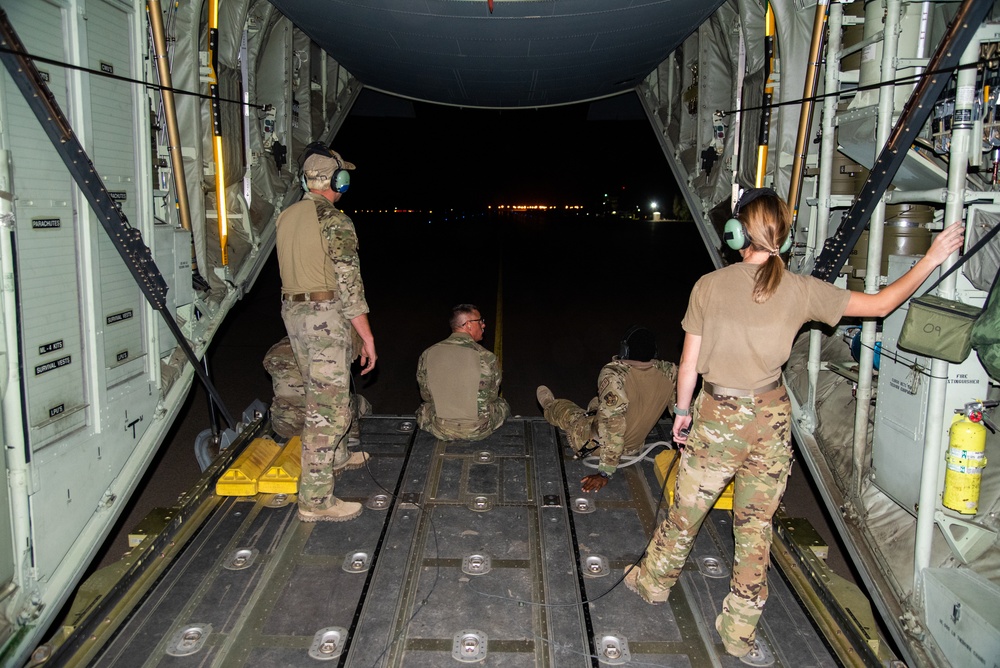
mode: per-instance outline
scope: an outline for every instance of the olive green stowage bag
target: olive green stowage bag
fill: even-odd
[[[972,329],[982,310],[978,307],[932,295],[925,295],[910,301],[898,342],[898,347],[904,350],[953,363],[961,363],[965,361],[971,350]]]
[[[996,286],[997,278],[995,278],[982,314],[976,322],[972,332],[972,344],[988,374],[995,380],[1000,380],[1000,291]]]

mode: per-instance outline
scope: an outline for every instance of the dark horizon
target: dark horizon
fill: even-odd
[[[332,147],[357,166],[350,189],[341,204],[346,209],[483,210],[501,205],[538,204],[558,207],[580,205],[593,211],[601,209],[609,198],[615,200],[615,209],[648,217],[652,202],[658,202],[661,211],[669,211],[680,190],[659,145],[654,132],[634,94],[596,102],[533,110],[477,110],[412,102],[364,90],[334,140]]]

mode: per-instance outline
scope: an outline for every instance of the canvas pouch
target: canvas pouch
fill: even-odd
[[[973,327],[981,311],[979,307],[932,295],[925,295],[911,300],[901,331],[898,343],[900,349],[954,363],[963,363],[971,352],[971,339]]]

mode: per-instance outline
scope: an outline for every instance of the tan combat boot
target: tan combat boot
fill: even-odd
[[[554,400],[554,396],[550,389],[543,385],[539,385],[536,391],[536,397],[539,404],[544,411]]]
[[[333,504],[330,508],[321,510],[304,510],[301,506],[298,510],[298,518],[304,522],[317,522],[321,521],[340,522],[352,520],[360,515],[362,511],[362,505],[357,502],[350,502],[334,498]]]
[[[651,605],[660,605],[667,602],[669,595],[669,589],[655,594],[647,594],[639,589],[639,585],[637,581],[640,570],[639,566],[633,566],[626,570],[623,581],[627,589],[635,593],[647,603]]]
[[[349,458],[340,464],[335,464],[333,468],[334,475],[337,475],[345,471],[360,468],[364,466],[370,457],[369,453],[365,452],[352,452]]]

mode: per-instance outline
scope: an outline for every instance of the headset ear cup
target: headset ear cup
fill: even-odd
[[[304,174],[300,174],[300,183],[301,187],[304,192],[309,192],[309,188]]]
[[[331,178],[331,188],[335,191],[341,193],[345,193],[348,189],[350,185],[350,172],[345,169],[338,169]]]
[[[737,218],[730,218],[725,224],[723,237],[728,247],[734,250],[741,250],[749,246],[750,240],[742,223]]]
[[[625,333],[620,341],[619,354],[618,356],[620,360],[630,359],[630,353],[629,340],[633,333],[637,331],[640,327],[637,325],[632,325]]]
[[[782,244],[778,252],[783,255],[787,253],[790,249],[792,245],[793,237],[793,232],[794,231],[790,230],[788,235],[785,240]]]

